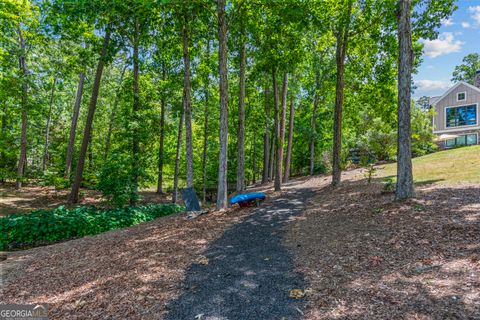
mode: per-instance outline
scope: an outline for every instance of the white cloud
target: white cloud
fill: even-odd
[[[442,25],[447,27],[450,26],[454,25],[454,23],[452,19],[442,19],[441,21]]]
[[[471,27],[471,24],[468,22],[463,21],[461,24],[463,28],[467,29]]]
[[[447,80],[429,80],[425,79],[423,80],[419,80],[415,81],[415,85],[417,86],[419,90],[425,91],[440,90],[446,90],[451,86],[451,82]]]
[[[438,39],[432,40],[425,40],[421,39],[420,42],[424,44],[424,54],[429,57],[434,58],[439,56],[457,52],[459,52],[464,42],[454,39],[454,34],[449,32],[445,32],[439,35]]]
[[[480,5],[478,6],[472,6],[468,8],[468,10],[471,14],[471,18],[475,21],[477,25],[480,25]]]

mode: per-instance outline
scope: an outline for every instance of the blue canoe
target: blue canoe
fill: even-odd
[[[265,193],[261,192],[253,192],[251,193],[239,194],[232,197],[229,202],[230,202],[231,205],[241,202],[246,202],[256,200],[262,200],[266,198],[266,197]]]

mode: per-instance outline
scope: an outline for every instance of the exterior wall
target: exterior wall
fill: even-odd
[[[435,109],[436,113],[433,120],[434,124],[434,133],[458,133],[474,129],[480,129],[480,102],[480,92],[469,87],[463,84],[461,84],[441,100],[436,103]],[[477,123],[476,125],[453,127],[455,128],[446,127],[446,108],[450,107],[468,105],[470,104],[477,104]],[[461,92],[466,92],[466,100],[462,101],[457,101],[457,93]]]

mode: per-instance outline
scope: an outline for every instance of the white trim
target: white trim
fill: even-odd
[[[453,129],[447,130],[443,130],[433,131],[434,134],[449,133],[456,132],[456,131],[460,132],[464,132],[467,131],[480,129],[480,126],[474,126],[476,127],[469,126],[471,127],[467,127],[461,126],[463,127],[456,127],[452,130]]]
[[[466,101],[467,99],[467,92],[465,91],[461,92],[457,92],[456,95],[456,101],[459,102]],[[460,100],[458,99],[458,95],[463,93],[464,95],[464,99]]]
[[[452,130],[450,129],[446,129],[447,127],[447,114],[446,109],[449,108],[467,107],[468,106],[475,105],[476,107],[476,124],[470,125],[460,125],[462,126],[448,127],[451,128],[456,128],[454,129],[461,128],[459,129],[468,128],[466,129],[479,125],[479,112],[478,103],[472,103],[470,104],[465,104],[454,106],[445,106],[443,111],[444,115],[443,123],[444,125],[445,130]]]
[[[462,84],[473,90],[474,90],[480,93],[480,88],[478,88],[463,81],[461,81],[457,83],[444,93],[439,99],[431,105],[435,107],[438,103],[438,102],[442,100],[447,96],[460,85]]]

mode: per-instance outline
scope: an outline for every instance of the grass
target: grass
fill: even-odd
[[[443,184],[474,183],[480,183],[480,145],[442,151],[413,159],[413,170],[414,180],[416,184],[436,183]],[[378,170],[377,176],[383,178],[396,175],[396,163],[392,163],[384,166]]]

